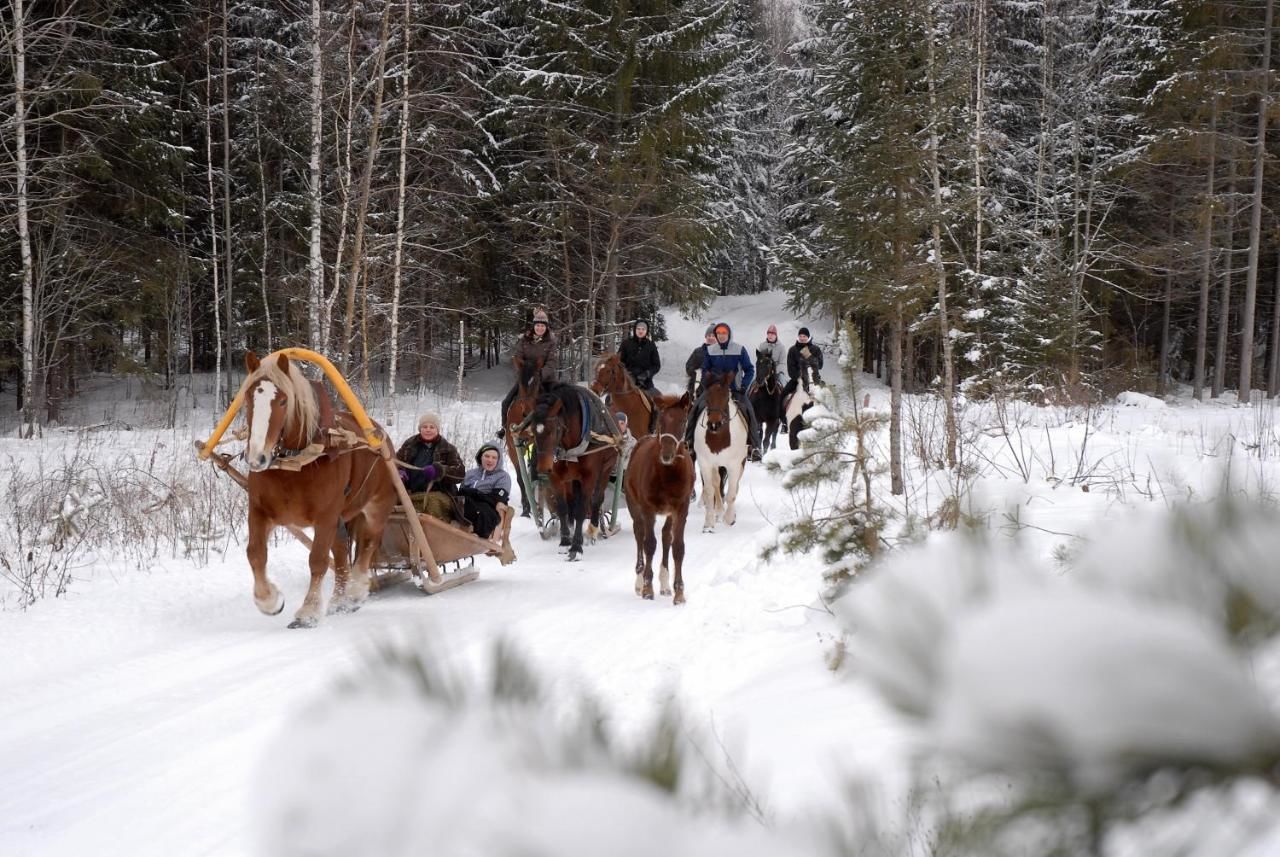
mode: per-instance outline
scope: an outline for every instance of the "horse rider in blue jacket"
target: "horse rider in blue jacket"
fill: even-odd
[[[760,461],[760,434],[757,420],[746,392],[754,378],[755,370],[746,348],[733,341],[731,328],[726,322],[719,322],[714,327],[715,343],[706,346],[706,355],[702,368],[702,389],[690,414],[685,433],[685,440],[689,449],[693,450],[693,440],[699,418],[705,407],[705,380],[707,372],[733,373],[735,378],[730,388],[736,405],[747,417],[749,429],[749,457],[751,461]]]

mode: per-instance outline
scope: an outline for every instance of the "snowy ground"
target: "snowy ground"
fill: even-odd
[[[264,618],[253,606],[243,546],[227,538],[209,563],[160,554],[139,570],[123,557],[100,556],[76,571],[66,595],[0,614],[0,855],[246,855],[254,852],[255,802],[281,736],[318,695],[355,671],[381,639],[419,640],[432,657],[463,671],[480,668],[498,637],[511,640],[560,694],[595,694],[622,739],[640,741],[666,703],[677,701],[711,768],[736,770],[773,825],[840,810],[845,783],[862,775],[895,794],[904,776],[907,735],[867,684],[826,666],[840,627],[821,601],[821,566],[815,558],[758,559],[782,522],[802,512],[796,501],[760,466],[751,466],[745,478],[736,526],[702,535],[699,508],[691,514],[685,570],[688,605],[639,601],[631,591],[634,544],[628,528],[570,565],[522,519],[513,532],[519,562],[505,568],[482,558],[480,581],[429,599],[407,586],[378,595],[354,616],[331,617],[316,631],[288,631],[284,627],[306,588],[305,554],[298,544],[278,538],[269,564],[288,601],[284,615]],[[1273,409],[1165,402],[1133,394],[1099,411],[968,406],[963,454],[976,476],[963,486],[964,510],[1044,560],[1129,508],[1152,510],[1234,489],[1269,495],[1280,482],[1280,446]],[[683,362],[710,320],[728,319],[738,341],[753,349],[773,321],[788,345],[803,322],[829,348],[830,324],[790,319],[776,294],[723,299],[696,320],[668,316],[660,386],[673,391],[683,387]],[[402,436],[422,409],[442,409],[447,431],[466,457],[496,426],[497,404],[511,377],[504,369],[474,374],[463,402],[423,394],[375,404],[374,413]],[[930,518],[956,485],[919,461],[936,455],[935,406],[923,396],[913,402],[912,466],[906,497],[894,502],[901,520]],[[203,410],[178,430],[145,429],[101,433],[137,458],[191,456],[190,441],[207,434],[216,416]],[[0,439],[0,454],[20,470],[73,454],[75,434],[55,431],[34,444]],[[118,398],[95,403],[105,418],[141,426],[148,402]],[[887,407],[887,390],[864,377],[872,407]]]

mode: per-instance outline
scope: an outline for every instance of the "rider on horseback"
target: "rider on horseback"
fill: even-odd
[[[790,380],[784,390],[784,398],[794,393],[798,385],[803,382],[806,392],[809,388],[809,377],[806,369],[812,369],[813,382],[821,383],[819,372],[823,365],[823,356],[820,348],[810,341],[810,334],[807,327],[800,327],[796,342],[787,352],[787,370]]]
[[[737,407],[747,417],[748,427],[749,457],[751,461],[760,461],[760,435],[758,423],[746,391],[755,376],[755,369],[745,348],[731,340],[731,329],[727,323],[721,322],[713,326],[715,343],[706,347],[706,355],[701,372],[734,373],[735,379],[731,389]],[[692,448],[698,420],[705,407],[705,389],[698,397],[690,414],[685,433],[685,442]]]
[[[713,323],[706,328],[703,344],[694,348],[686,362],[685,369],[687,380],[687,391],[692,399],[700,393],[699,384],[701,371],[705,361],[708,348],[716,343]]]
[[[513,362],[521,362],[525,365],[542,364],[542,385],[548,385],[556,382],[558,373],[558,353],[557,342],[549,327],[549,318],[545,309],[539,308],[534,311],[530,327],[519,339],[513,355]],[[496,437],[504,439],[507,426],[502,425],[519,389],[519,379],[502,401],[500,413],[500,427]]]
[[[757,365],[759,365],[761,356],[767,356],[771,358],[780,376],[782,368],[786,365],[786,349],[779,340],[777,329],[773,323],[767,327],[766,339],[756,347]]]
[[[618,351],[620,361],[638,388],[646,393],[651,397],[655,391],[653,380],[662,365],[655,343],[648,336],[648,326],[645,320],[637,320],[633,326],[632,335],[623,342]]]

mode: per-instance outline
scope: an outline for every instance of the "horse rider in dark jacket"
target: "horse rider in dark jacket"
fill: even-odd
[[[731,340],[732,331],[727,323],[720,322],[714,325],[715,343],[706,347],[706,357],[702,368],[703,388],[690,414],[685,433],[685,440],[691,450],[698,420],[705,407],[705,379],[708,372],[724,374],[732,373],[734,378],[731,384],[731,390],[736,406],[747,416],[749,432],[749,458],[753,461],[760,461],[760,436],[758,423],[746,392],[754,378],[755,370],[746,348]]]
[[[655,391],[653,380],[662,365],[655,343],[648,337],[648,326],[646,321],[638,320],[633,324],[632,335],[623,342],[618,353],[621,362],[638,388],[652,396]]]
[[[700,374],[705,361],[708,348],[716,343],[713,323],[706,328],[704,339],[704,344],[695,347],[686,361],[685,368],[687,379],[687,391],[692,399],[700,392]]]
[[[809,378],[806,369],[812,368],[814,382],[822,383],[818,372],[823,366],[823,356],[820,348],[811,341],[808,327],[801,327],[798,332],[796,343],[789,348],[787,355],[787,372],[790,378],[784,390],[784,397],[793,394],[799,384],[803,383],[807,392],[809,388]]]
[[[556,339],[549,326],[549,318],[545,309],[539,308],[534,311],[529,329],[521,336],[513,353],[513,363],[517,360],[526,365],[542,362],[541,383],[544,387],[555,383],[558,379],[558,345]],[[519,390],[519,378],[502,401],[500,413],[500,428],[496,435],[500,439],[505,437],[506,429],[505,422],[507,413]]]

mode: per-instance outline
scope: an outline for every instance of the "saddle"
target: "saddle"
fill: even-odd
[[[622,434],[621,429],[601,398],[588,388],[575,385],[572,388],[579,401],[582,411],[582,424],[585,428],[582,439],[573,448],[564,450],[561,458],[572,461],[586,453],[594,442],[598,445],[616,445]]]

